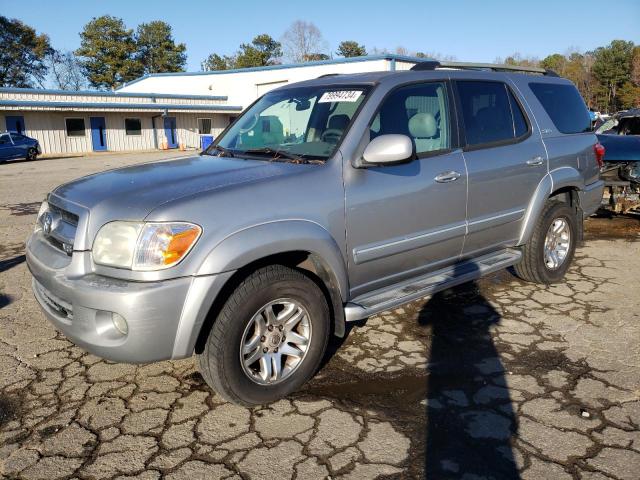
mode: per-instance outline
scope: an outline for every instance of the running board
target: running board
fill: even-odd
[[[475,280],[485,275],[511,266],[519,262],[522,255],[519,249],[505,249],[473,259],[464,261],[417,278],[407,280],[397,284],[356,297],[345,305],[345,320],[349,322],[364,319],[380,312],[397,307],[415,300],[469,281]]]

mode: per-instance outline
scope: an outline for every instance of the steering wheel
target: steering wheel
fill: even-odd
[[[254,115],[252,120],[247,121],[247,122],[243,125],[248,127],[246,128],[242,128],[242,125],[239,130],[240,135],[248,132],[254,128],[258,121],[259,117],[258,115]]]
[[[326,143],[337,144],[343,134],[343,130],[339,129],[335,129],[329,128],[324,131],[321,135],[321,140]]]

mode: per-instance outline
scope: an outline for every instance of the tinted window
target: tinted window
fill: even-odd
[[[560,132],[565,134],[578,133],[590,131],[590,117],[584,101],[577,90],[573,85],[544,83],[530,83],[529,85],[535,96],[540,102],[555,126]]]
[[[417,154],[426,153],[451,148],[451,138],[449,112],[447,101],[446,84],[439,82],[402,87],[396,90],[387,97],[371,125],[371,138],[385,134],[401,134],[409,136],[414,142]]]
[[[15,142],[24,140],[25,138],[23,135],[14,133],[11,133],[12,138],[14,141]]]
[[[2,145],[11,144],[11,140],[8,134],[3,134],[1,135],[0,136],[0,145]]]
[[[516,138],[520,137],[524,135],[528,132],[529,128],[523,112],[519,104],[516,100],[511,91],[507,88],[513,118],[514,130],[514,134]]]
[[[85,136],[85,123],[83,118],[65,118],[66,126],[66,132],[68,136]]]
[[[512,112],[512,102],[516,108],[517,104],[504,84],[499,82],[467,81],[456,81],[460,101],[466,136],[467,144],[472,146],[496,142],[512,140],[521,135],[516,135],[517,131],[522,131],[522,123],[524,123],[525,134],[528,129],[522,112],[519,108],[515,109],[516,116],[520,116],[517,122],[519,126],[515,127]]]
[[[125,118],[125,127],[126,135],[141,135],[141,120],[138,118]]]

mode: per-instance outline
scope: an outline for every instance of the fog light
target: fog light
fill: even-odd
[[[112,313],[112,321],[114,326],[121,334],[126,335],[128,334],[128,325],[125,319],[120,315],[116,313]]]

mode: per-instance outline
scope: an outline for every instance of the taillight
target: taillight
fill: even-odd
[[[598,143],[596,143],[593,148],[594,148],[595,158],[600,169],[604,166],[605,148],[602,144]]]

